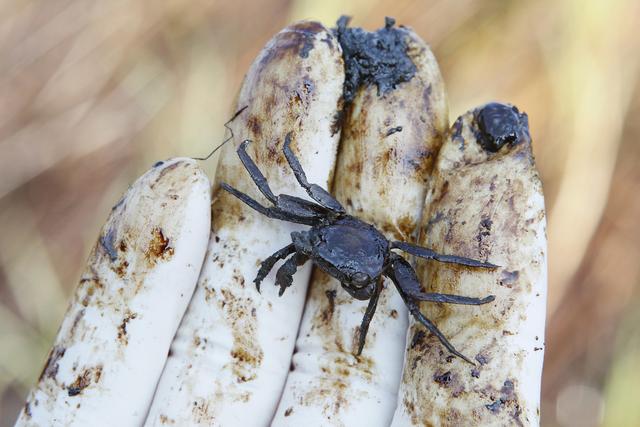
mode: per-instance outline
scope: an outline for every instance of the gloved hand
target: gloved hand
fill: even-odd
[[[31,392],[16,425],[219,425],[223,426],[282,425],[538,425],[546,288],[546,247],[544,204],[531,153],[526,117],[510,107],[492,104],[465,114],[448,130],[446,95],[437,64],[429,48],[409,29],[394,29],[391,21],[375,35],[347,29],[343,20],[337,37],[319,24],[305,21],[286,28],[270,41],[250,68],[238,97],[236,110],[247,106],[230,124],[234,137],[221,152],[211,206],[208,179],[192,159],[174,159],[160,163],[135,182],[113,210],[92,253],[38,383]],[[325,188],[333,181],[333,193],[348,213],[376,226],[389,240],[414,241],[440,252],[478,259],[501,266],[494,271],[421,260],[416,263],[423,290],[474,297],[496,296],[495,301],[479,306],[421,303],[420,310],[470,363],[454,355],[412,315],[392,283],[386,277],[362,354],[357,356],[361,322],[369,302],[355,299],[336,280],[316,268],[311,278],[311,261],[299,266],[282,297],[275,283],[278,266],[263,280],[259,294],[253,282],[264,259],[291,243],[291,232],[309,228],[280,219],[273,209],[261,214],[219,187],[224,182],[268,207],[273,205],[261,195],[235,151],[243,139],[251,139],[246,151],[275,193],[307,197],[282,154],[285,137],[290,132],[293,150],[309,182]]]

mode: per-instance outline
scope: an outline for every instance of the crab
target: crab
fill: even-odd
[[[419,311],[419,301],[455,304],[480,305],[492,302],[495,296],[477,298],[448,294],[423,292],[415,271],[409,262],[394,250],[399,250],[418,257],[477,268],[494,269],[494,264],[460,256],[440,254],[430,249],[401,241],[389,241],[375,226],[348,214],[342,205],[326,190],[316,184],[309,183],[301,165],[291,148],[291,133],[284,140],[284,155],[298,183],[307,193],[314,202],[294,196],[283,194],[276,196],[270,188],[266,179],[245,149],[252,141],[244,140],[236,150],[242,163],[260,192],[271,202],[273,206],[264,206],[254,199],[225,183],[220,184],[222,188],[256,211],[270,218],[311,226],[309,230],[291,232],[291,243],[277,251],[263,261],[254,280],[258,293],[261,283],[278,261],[285,260],[276,273],[275,285],[280,287],[279,292],[280,297],[292,284],[294,275],[298,267],[311,260],[313,264],[340,282],[344,290],[357,300],[369,300],[360,329],[357,356],[361,355],[370,323],[374,315],[383,286],[382,276],[386,276],[392,281],[412,316],[435,336],[449,352],[469,363],[474,364],[452,345],[434,323]]]

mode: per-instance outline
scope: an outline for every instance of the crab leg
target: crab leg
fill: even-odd
[[[391,262],[388,268],[389,276],[394,282],[399,291],[403,292],[412,300],[465,305],[482,305],[494,301],[495,298],[492,294],[484,298],[476,298],[457,295],[438,293],[426,293],[422,292],[419,280],[412,266],[402,257],[396,254],[391,254]]]
[[[408,262],[398,255],[394,255],[385,275],[392,280],[410,312],[413,317],[430,331],[445,347],[451,353],[459,357],[469,363],[474,364],[469,359],[457,350],[453,346],[436,326],[436,325],[422,314],[416,302],[416,295],[422,294],[415,291],[420,289],[420,285],[413,269]]]
[[[277,204],[277,198],[269,186],[267,180],[255,163],[251,158],[246,151],[246,146],[252,141],[248,140],[244,140],[237,149],[237,153],[242,163],[248,172],[250,176],[258,188],[266,198],[274,204]]]
[[[419,301],[425,301],[441,303],[465,305],[482,305],[495,301],[495,296],[491,295],[484,298],[480,298],[468,297],[457,295],[437,293],[424,293],[420,293],[411,295],[412,298]]]
[[[228,192],[256,211],[270,218],[284,220],[288,220],[284,212],[272,207],[267,207],[262,205],[254,199],[227,184],[223,182],[220,184],[221,188]]]
[[[254,281],[257,290],[260,292],[260,284],[265,277],[267,276],[274,266],[278,261],[284,259],[291,254],[295,252],[295,245],[292,243],[277,251],[262,262],[260,268]]]
[[[256,211],[270,218],[276,219],[308,225],[315,225],[319,223],[320,215],[301,203],[296,203],[295,200],[288,199],[287,206],[288,210],[281,209],[280,207],[267,207],[262,205],[254,199],[227,184],[223,182],[220,184],[221,188],[231,194]]]
[[[288,133],[285,138],[284,147],[284,154],[299,184],[306,190],[310,197],[320,204],[322,206],[335,212],[341,213],[345,212],[343,206],[326,190],[316,184],[310,184],[302,167],[290,146],[291,142],[291,133]]]
[[[410,313],[414,316],[414,318],[418,321],[430,331],[444,346],[448,351],[472,365],[475,365],[471,360],[458,351],[454,347],[434,324],[420,312],[419,308],[415,301],[409,299],[405,299],[405,303],[406,303]]]
[[[457,264],[467,266],[473,267],[494,269],[498,267],[494,264],[460,256],[440,254],[430,249],[404,242],[396,241],[391,243],[391,247],[399,249],[415,256],[427,259],[432,259],[440,262]]]
[[[367,308],[360,327],[359,334],[359,342],[358,346],[357,355],[360,356],[364,347],[369,325],[375,313],[377,306],[380,294],[382,290],[382,281],[379,281],[376,286],[375,290],[369,301]]]

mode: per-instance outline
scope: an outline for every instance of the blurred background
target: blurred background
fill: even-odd
[[[311,17],[331,27],[342,13],[354,16],[352,24],[372,30],[382,26],[385,14],[414,29],[433,47],[448,87],[451,121],[468,109],[490,100],[510,101],[529,114],[537,164],[543,179],[549,220],[549,297],[542,416],[544,426],[640,426],[637,392],[640,381],[640,163],[640,3],[633,0],[598,1],[408,0],[353,1],[275,0],[268,1],[142,0],[0,0],[0,426],[12,425],[29,387],[36,379],[90,249],[109,210],[129,184],[156,160],[174,156],[204,156],[224,135],[222,124],[230,117],[232,100],[250,63],[267,40],[291,21]],[[216,167],[214,158],[205,164],[211,175]]]

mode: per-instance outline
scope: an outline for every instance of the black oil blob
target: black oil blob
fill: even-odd
[[[387,131],[386,135],[387,137],[399,132],[400,132],[404,129],[403,128],[402,126],[398,126],[391,128]]]
[[[476,119],[480,133],[478,140],[482,147],[489,152],[498,152],[500,148],[506,144],[516,144],[523,141],[522,139],[528,137],[528,120],[526,114],[520,113],[516,107],[510,105],[498,103],[489,103],[477,111],[476,115]]]
[[[368,32],[360,28],[346,28],[351,18],[343,15],[337,22],[337,27],[334,31],[342,48],[345,67],[344,102],[348,103],[353,100],[359,86],[375,84],[378,89],[378,95],[383,94],[396,87],[399,83],[409,81],[416,74],[416,67],[407,54],[407,46],[405,42],[406,30],[399,28],[394,28],[395,20],[391,18],[385,18],[385,27],[375,32]]]

